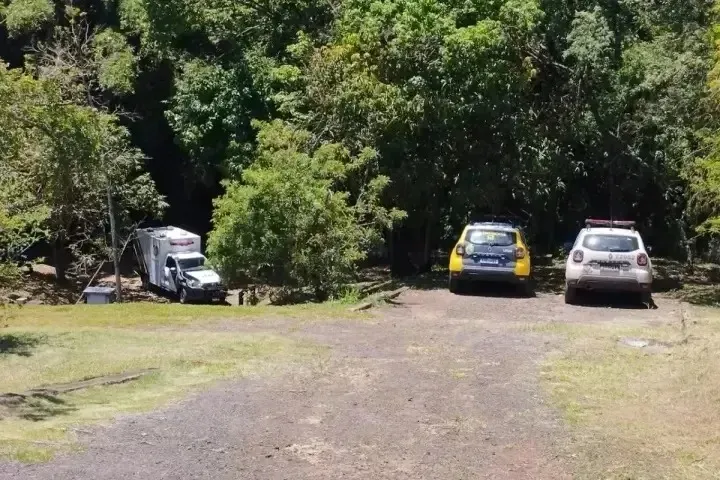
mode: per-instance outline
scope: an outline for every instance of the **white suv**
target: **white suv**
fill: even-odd
[[[585,228],[579,233],[569,254],[566,265],[565,303],[575,304],[578,289],[605,291],[627,291],[640,293],[645,304],[650,302],[653,277],[652,264],[640,234],[635,229],[635,222],[587,219]]]

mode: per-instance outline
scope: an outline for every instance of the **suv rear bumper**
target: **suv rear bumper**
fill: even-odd
[[[476,266],[470,267],[466,266],[460,271],[451,271],[449,276],[453,279],[468,281],[478,281],[503,283],[524,284],[529,283],[529,276],[518,276],[513,269],[490,267],[482,267]]]
[[[567,285],[570,287],[586,290],[602,291],[609,292],[651,292],[652,287],[652,283],[641,283],[635,278],[623,278],[621,277],[613,278],[594,276],[583,276],[578,279],[573,279],[567,280]]]

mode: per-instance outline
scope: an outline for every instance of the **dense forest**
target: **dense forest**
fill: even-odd
[[[574,235],[586,216],[635,219],[655,254],[682,258],[692,252],[715,256],[714,234],[720,229],[720,18],[713,0],[6,0],[0,5],[0,156],[0,256],[12,262],[33,246],[46,245],[60,278],[87,269],[108,257],[108,205],[125,233],[138,224],[171,223],[207,234],[209,255],[229,279],[309,284],[324,288],[348,277],[370,256],[385,255],[397,271],[427,265],[432,251],[449,247],[465,222],[480,214],[514,215],[525,222],[534,250],[549,252]]]

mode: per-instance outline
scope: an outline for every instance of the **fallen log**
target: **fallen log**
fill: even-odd
[[[370,309],[379,302],[384,301],[390,300],[396,298],[403,293],[409,289],[409,287],[402,287],[393,291],[380,293],[372,297],[368,300],[356,306],[351,309],[352,312],[357,312]]]
[[[157,368],[146,369],[127,372],[90,378],[81,381],[50,385],[36,388],[20,393],[8,393],[0,394],[0,404],[5,405],[15,405],[21,403],[30,397],[55,396],[93,387],[119,384],[135,380],[158,370]]]
[[[384,289],[392,285],[393,281],[389,280],[384,282],[377,282],[373,283],[362,289],[360,293],[367,296],[375,293]]]

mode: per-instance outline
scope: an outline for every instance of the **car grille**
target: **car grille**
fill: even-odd
[[[218,290],[221,288],[221,284],[217,283],[211,283],[209,284],[205,284],[203,287],[204,289],[209,290]]]

